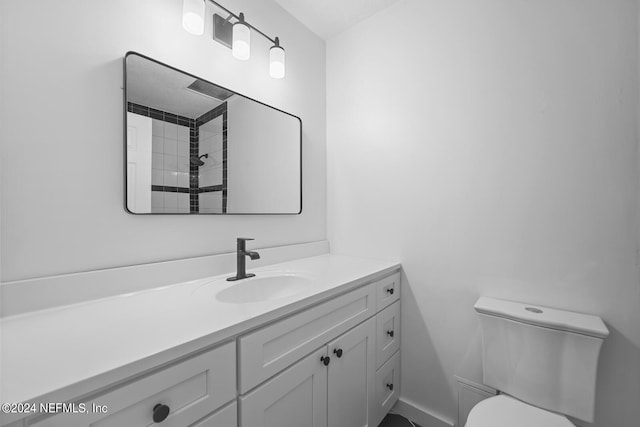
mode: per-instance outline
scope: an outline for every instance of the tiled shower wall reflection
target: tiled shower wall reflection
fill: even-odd
[[[152,213],[190,213],[189,189],[190,185],[189,178],[190,127],[152,119],[152,188],[156,191],[152,191]]]
[[[141,105],[129,102],[127,108],[129,112],[152,118],[152,142],[151,213],[226,213],[227,186],[226,157],[227,133],[227,103],[225,102],[195,119],[177,115]],[[198,166],[198,160],[202,160],[205,164]]]

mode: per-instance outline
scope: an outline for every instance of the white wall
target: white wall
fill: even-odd
[[[2,96],[2,165],[1,186],[2,281],[6,281],[232,251],[237,235],[255,237],[254,248],[324,239],[326,234],[325,43],[271,1],[259,0],[221,1],[235,12],[244,11],[248,21],[272,36],[277,34],[287,50],[287,77],[279,81],[268,76],[268,41],[253,36],[252,59],[247,62],[233,60],[229,50],[211,40],[211,14],[208,10],[206,35],[193,37],[181,28],[182,0],[66,0],[61,2],[1,0],[0,15],[3,39],[0,61],[4,64],[0,81]],[[303,122],[305,206],[301,216],[136,216],[125,213],[123,206],[123,56],[131,49],[302,117]]]
[[[601,315],[612,332],[602,348],[595,425],[599,427],[637,427],[640,414],[640,291],[638,268],[638,159],[637,154],[638,18],[636,1],[558,0],[404,0],[327,42],[327,84],[329,237],[334,252],[402,260],[406,277],[403,294],[402,398],[444,418],[453,419],[456,411],[454,374],[481,383],[480,332],[472,305],[481,294]]]

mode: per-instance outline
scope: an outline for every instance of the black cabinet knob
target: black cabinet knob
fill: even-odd
[[[336,354],[337,357],[340,358],[342,357],[343,351],[342,349],[334,349],[333,353]]]
[[[389,390],[392,391],[393,391],[394,385],[392,384],[388,384],[386,385]]]
[[[391,295],[395,294],[394,293],[394,288],[389,288],[385,291]]]
[[[164,421],[169,415],[170,411],[170,407],[164,404],[156,404],[153,408],[153,414],[152,418],[155,423],[160,423]]]
[[[320,360],[326,366],[328,366],[330,362],[330,357],[326,356],[322,356]]]
[[[395,331],[391,330],[386,332],[387,334],[388,335],[393,338],[394,336],[394,332]]]

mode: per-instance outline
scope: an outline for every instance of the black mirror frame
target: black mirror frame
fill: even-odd
[[[303,141],[302,122],[301,118],[292,114],[222,86],[169,65],[145,55],[134,51],[128,51],[123,58],[123,159],[123,193],[124,197],[123,202],[125,212],[135,215],[182,215],[186,216],[199,215],[265,215],[269,216],[274,215],[301,215],[303,207]],[[214,85],[250,100],[292,117],[298,120],[300,124],[300,156],[299,160],[300,170],[300,183],[299,181],[300,193],[299,197],[300,203],[300,208],[298,212],[278,213],[204,213],[197,212],[181,213],[139,213],[130,211],[127,204],[128,196],[127,191],[127,110],[127,92],[128,88],[127,83],[127,58],[131,55],[135,55],[170,69]]]

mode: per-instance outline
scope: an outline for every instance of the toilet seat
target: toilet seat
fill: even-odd
[[[565,417],[533,406],[506,395],[499,395],[484,400],[477,404],[470,412],[467,420],[466,427],[576,427]]]

